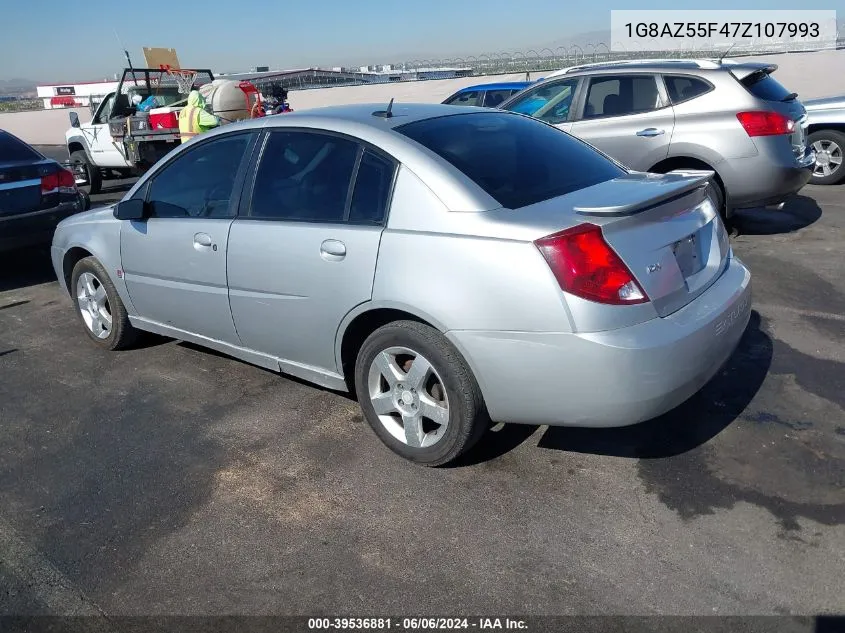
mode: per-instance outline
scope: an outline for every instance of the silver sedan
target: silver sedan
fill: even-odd
[[[85,332],[97,345],[113,350],[130,346],[142,330],[196,343],[329,388],[354,391],[373,430],[388,447],[411,461],[433,466],[449,463],[472,446],[492,422],[608,427],[634,424],[666,412],[696,393],[731,356],[750,318],[750,273],[733,253],[713,202],[709,172],[675,172],[664,175],[630,172],[586,143],[541,121],[516,113],[439,105],[355,106],[329,108],[227,125],[180,146],[148,172],[117,205],[68,218],[55,231],[51,257],[59,280],[72,298]]]

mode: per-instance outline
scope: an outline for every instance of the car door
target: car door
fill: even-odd
[[[249,150],[255,139],[252,132],[236,132],[218,135],[176,154],[167,164],[155,172],[139,193],[146,201],[146,219],[126,222],[121,228],[121,253],[123,273],[130,298],[141,318],[160,324],[232,344],[239,343],[228,302],[226,259],[229,230],[236,213]]]
[[[525,91],[518,97],[512,101],[502,104],[501,109],[529,115],[551,124],[565,131],[569,131],[574,113],[573,106],[578,90],[579,78],[568,78],[543,83],[529,90]]]
[[[109,128],[108,121],[114,101],[115,94],[111,93],[102,101],[90,123],[81,125],[80,129],[86,139],[92,159],[97,166],[104,167],[125,167],[127,163],[121,144],[117,143],[112,139]]]
[[[281,364],[338,372],[335,356],[335,340],[341,320],[350,310],[371,298],[375,267],[396,165],[391,158],[350,138],[314,130],[287,130],[268,131],[254,181],[245,210],[233,223],[230,235],[228,261],[230,306],[243,346],[279,358]]]
[[[571,128],[571,133],[588,142],[633,170],[646,171],[667,156],[674,127],[674,113],[659,77],[647,74],[597,75],[585,79],[586,84],[579,102],[579,115]]]

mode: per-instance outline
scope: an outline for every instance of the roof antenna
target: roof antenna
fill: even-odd
[[[373,115],[384,118],[392,118],[392,109],[394,101],[394,98],[391,98],[386,110],[373,112]]]
[[[724,59],[730,51],[736,44],[736,42],[733,42],[730,46],[721,56],[717,62],[721,65]]]

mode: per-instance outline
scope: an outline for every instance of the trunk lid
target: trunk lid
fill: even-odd
[[[665,317],[687,305],[714,283],[725,269],[730,249],[727,232],[710,197],[710,183],[713,171],[678,170],[664,175],[657,174],[633,173],[519,210],[519,218],[552,233],[561,229],[561,212],[568,207],[573,211],[575,223],[588,222],[600,226],[606,241],[622,259],[645,292],[658,315]]]
[[[17,162],[0,162],[0,216],[14,215],[36,210],[41,206],[41,184],[42,164],[29,161],[19,161]]]

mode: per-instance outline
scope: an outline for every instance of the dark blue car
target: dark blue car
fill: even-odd
[[[484,84],[465,87],[455,93],[441,103],[445,104],[467,106],[478,106],[495,108],[506,99],[535,82],[527,81],[520,82],[505,82]]]

